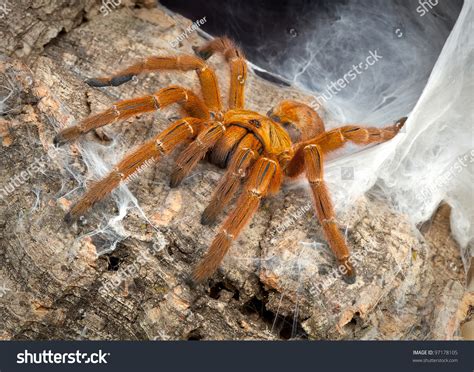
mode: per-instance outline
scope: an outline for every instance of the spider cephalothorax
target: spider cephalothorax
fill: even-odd
[[[358,125],[347,125],[326,132],[322,120],[310,106],[294,101],[284,101],[264,115],[244,109],[244,91],[247,74],[247,65],[241,51],[227,38],[218,38],[195,50],[198,56],[186,55],[170,57],[150,57],[110,77],[87,80],[88,85],[96,87],[121,85],[140,73],[164,70],[196,71],[200,81],[202,98],[189,90],[178,86],[164,88],[151,95],[118,102],[106,111],[89,117],[74,126],[64,129],[55,138],[55,144],[65,144],[90,131],[121,119],[129,118],[137,114],[158,110],[175,103],[181,106],[184,117],[174,122],[164,131],[137,148],[118,163],[106,177],[92,185],[82,199],[73,205],[65,220],[72,221],[83,215],[90,207],[139,170],[144,163],[170,153],[179,145],[186,144],[183,151],[178,155],[169,186],[176,187],[206,154],[212,163],[228,169],[218,184],[209,204],[202,214],[201,223],[206,224],[214,223],[218,215],[230,201],[244,181],[244,188],[232,213],[227,217],[205,256],[194,272],[193,277],[196,281],[201,281],[210,276],[217,268],[235,239],[257,210],[263,197],[278,192],[284,176],[295,177],[304,172],[311,187],[316,215],[322,226],[328,242],[349,281],[354,281],[355,274],[347,245],[338,227],[333,207],[323,175],[323,164],[326,154],[341,147],[348,141],[361,145],[384,142],[394,137],[405,122],[406,117],[383,129],[365,127]],[[216,52],[222,53],[230,65],[231,77],[228,109],[223,108],[217,79],[213,70],[204,61]]]

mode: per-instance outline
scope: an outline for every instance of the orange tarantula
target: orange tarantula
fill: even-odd
[[[170,187],[176,187],[207,154],[210,163],[229,168],[218,184],[209,204],[202,214],[201,224],[211,224],[238,191],[242,181],[246,182],[234,209],[224,222],[206,254],[193,273],[193,279],[199,283],[214,273],[234,241],[258,209],[262,198],[278,191],[285,176],[293,178],[305,172],[311,188],[316,215],[323,228],[327,240],[339,263],[346,268],[346,280],[352,283],[355,279],[355,271],[350,261],[349,249],[338,227],[328,189],[324,181],[323,166],[326,154],[341,147],[348,141],[361,145],[380,143],[393,138],[404,124],[406,117],[383,129],[364,127],[360,125],[347,125],[325,132],[323,121],[311,107],[299,102],[286,100],[280,103],[265,115],[244,109],[244,91],[247,74],[247,65],[243,54],[229,38],[216,38],[205,45],[195,49],[196,55],[165,56],[152,56],[109,77],[90,79],[86,81],[92,87],[118,86],[142,73],[163,70],[196,71],[200,82],[202,97],[183,87],[175,86],[164,88],[150,95],[117,102],[110,108],[58,133],[54,140],[55,144],[61,145],[76,139],[80,136],[102,126],[142,113],[158,110],[175,103],[180,105],[184,113],[183,118],[174,122],[165,130],[140,146],[117,164],[106,177],[92,185],[82,199],[72,206],[65,219],[70,222],[83,215],[86,211],[139,169],[145,163],[170,153],[180,144],[186,145],[176,160],[170,183]],[[215,53],[222,53],[230,66],[231,77],[228,109],[223,108],[217,79],[213,70],[205,61]]]

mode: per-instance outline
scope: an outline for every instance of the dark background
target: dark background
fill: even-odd
[[[322,92],[328,84],[344,75],[353,64],[364,60],[370,51],[377,50],[384,56],[383,61],[372,67],[329,103],[335,107],[339,120],[360,120],[378,122],[406,115],[414,106],[428,80],[429,75],[462,7],[462,0],[439,1],[436,6],[425,6],[427,12],[422,16],[417,9],[420,5],[419,0],[292,0],[223,1],[215,0],[161,0],[161,4],[193,21],[206,17],[206,23],[200,27],[213,36],[227,35],[236,41],[244,51],[248,60],[258,66],[282,77],[291,84],[311,92]]]

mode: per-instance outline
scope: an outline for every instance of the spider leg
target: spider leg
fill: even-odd
[[[281,173],[279,164],[275,161],[265,157],[260,157],[253,167],[247,183],[244,192],[240,197],[234,210],[224,223],[201,262],[197,266],[192,276],[196,282],[200,282],[206,279],[216,270],[230,247],[232,241],[236,239],[241,230],[245,227],[257,210],[260,204],[260,200],[269,193],[276,192],[279,188],[281,181]]]
[[[345,278],[348,283],[354,283],[355,279],[355,271],[351,263],[350,254],[344,238],[338,228],[334,210],[326,184],[323,177],[323,158],[322,149],[317,145],[312,144],[304,147],[303,151],[304,155],[304,162],[306,174],[310,184],[313,196],[314,205],[317,217],[323,228],[327,240],[338,261],[344,267],[340,267],[340,271],[345,275]]]
[[[394,124],[390,126],[382,128],[377,128],[369,127],[365,128],[360,126],[355,125],[351,125],[345,126],[340,128],[340,131],[346,140],[352,141],[356,144],[364,145],[368,144],[377,143],[381,143],[389,140],[393,138],[400,130],[403,126],[408,117],[405,117],[400,119]]]
[[[175,168],[171,176],[170,183],[170,187],[174,188],[179,185],[184,178],[197,164],[204,157],[206,153],[217,141],[220,138],[224,135],[226,128],[223,123],[217,121],[209,123],[207,128],[200,133],[193,142],[189,144],[177,158]]]
[[[230,109],[244,107],[244,91],[247,74],[247,65],[243,53],[231,40],[226,37],[213,39],[213,40],[199,48],[194,48],[195,51],[201,58],[206,59],[210,58],[215,52],[223,54],[230,66],[231,79],[230,82],[229,105]]]
[[[92,185],[82,199],[72,206],[72,207],[64,219],[69,223],[84,215],[87,210],[107,195],[121,183],[126,181],[134,174],[158,159],[163,155],[170,153],[176,146],[191,138],[201,130],[202,120],[194,118],[186,118],[178,120],[160,134],[149,140],[130,153],[116,165],[112,171],[105,177]]]
[[[173,70],[186,71],[195,70],[198,75],[205,103],[209,107],[211,111],[221,111],[221,106],[220,95],[217,78],[213,70],[200,58],[190,55],[182,55],[173,57],[167,56],[162,57],[158,56],[151,56],[111,76],[107,77],[94,78],[86,80],[87,84],[94,87],[117,86],[122,84],[130,80],[134,77],[142,73],[163,70]]]
[[[403,126],[407,118],[406,117],[400,119],[394,124],[390,126],[382,128],[368,127],[357,125],[348,125],[329,131],[322,135],[315,141],[310,141],[313,143],[317,143],[322,149],[324,153],[336,150],[344,145],[348,140],[358,145],[366,145],[385,142],[393,138]]]
[[[349,141],[359,145],[366,145],[385,142],[393,138],[400,130],[403,126],[407,118],[403,117],[394,124],[390,126],[382,128],[368,127],[357,125],[348,125],[325,132],[311,139],[296,145],[295,154],[285,170],[287,176],[294,177],[300,174],[304,169],[304,156],[303,151],[304,147],[311,144],[315,144],[319,146],[324,154],[326,154],[342,147]]]
[[[220,138],[210,152],[209,157],[210,162],[219,166],[222,168],[225,168],[228,160],[229,155],[237,144],[242,140],[247,133],[247,130],[248,129],[234,125],[227,128],[226,135]]]
[[[257,158],[262,144],[257,140],[253,134],[247,134],[239,144],[232,158],[228,169],[220,181],[213,195],[209,204],[204,211],[201,218],[201,223],[205,225],[214,223],[217,217],[218,213],[222,211],[235,194],[240,184],[242,179],[246,177],[247,170]]]
[[[114,122],[131,117],[138,114],[155,111],[178,102],[189,116],[206,119],[209,117],[209,112],[202,100],[192,92],[186,89],[175,86],[162,89],[155,94],[117,102],[110,108],[98,114],[92,115],[83,120],[76,125],[64,129],[57,134],[54,139],[54,144],[61,145],[74,140],[90,131]]]

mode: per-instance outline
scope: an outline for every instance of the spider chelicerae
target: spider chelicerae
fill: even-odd
[[[210,162],[228,169],[217,186],[207,207],[202,214],[201,224],[213,224],[219,214],[244,185],[235,208],[223,223],[206,254],[193,272],[193,279],[199,283],[214,273],[234,241],[258,209],[261,201],[265,196],[277,193],[285,177],[292,178],[305,174],[311,188],[316,215],[323,228],[325,236],[339,264],[343,266],[346,281],[352,283],[355,279],[355,272],[345,240],[338,227],[334,210],[324,178],[323,163],[326,155],[350,142],[359,145],[366,145],[384,142],[394,137],[405,123],[406,118],[399,119],[396,123],[382,129],[357,125],[346,125],[332,130],[326,131],[322,120],[314,109],[303,103],[290,100],[282,101],[265,115],[244,109],[244,93],[247,74],[247,65],[243,53],[230,39],[224,37],[214,39],[201,47],[194,49],[197,55],[161,56],[152,56],[109,77],[89,79],[85,82],[93,87],[117,86],[131,80],[140,73],[163,70],[196,71],[201,85],[201,96],[181,86],[170,86],[150,95],[117,102],[111,108],[83,120],[76,125],[63,130],[56,135],[54,141],[58,146],[74,140],[82,135],[105,125],[143,113],[158,110],[173,104],[180,105],[183,113],[182,118],[172,123],[166,130],[147,141],[129,154],[116,165],[107,176],[92,185],[84,196],[72,206],[65,218],[70,223],[85,214],[87,210],[135,173],[145,164],[159,159],[181,145],[186,145],[176,159],[170,182],[170,187],[177,187],[181,182],[206,155]],[[215,72],[206,62],[214,53],[222,53],[230,66],[231,80],[228,107],[224,109]]]

